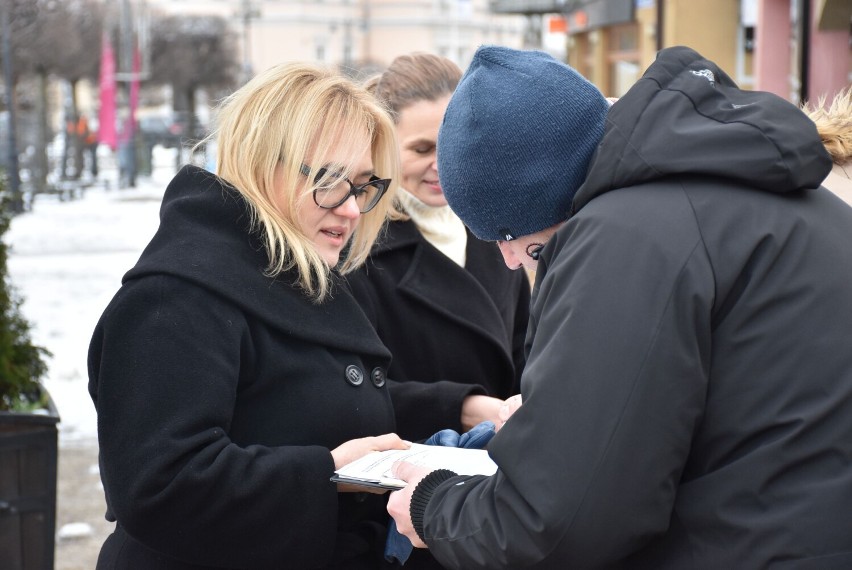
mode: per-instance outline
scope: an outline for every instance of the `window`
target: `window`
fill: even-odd
[[[743,27],[744,37],[744,48],[747,53],[752,53],[755,48],[755,27],[751,26]]]
[[[608,30],[607,41],[607,50],[606,54],[608,69],[607,85],[605,95],[615,97],[622,97],[639,78],[641,74],[641,69],[639,63],[639,26],[636,22],[612,27]]]

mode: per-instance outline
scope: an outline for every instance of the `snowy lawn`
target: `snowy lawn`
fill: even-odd
[[[153,176],[137,178],[137,188],[117,189],[113,178],[112,190],[96,187],[88,189],[82,199],[62,202],[50,196],[37,197],[33,210],[15,217],[4,240],[11,246],[8,265],[12,283],[23,300],[22,311],[31,324],[34,342],[48,349],[53,355],[48,360],[49,370],[44,382],[58,409],[61,420],[59,425],[60,443],[65,443],[96,439],[96,414],[87,390],[88,381],[86,360],[89,340],[100,315],[120,285],[122,275],[133,266],[157,228],[160,201],[166,186],[174,173],[174,157],[169,151],[155,155],[155,167]]]

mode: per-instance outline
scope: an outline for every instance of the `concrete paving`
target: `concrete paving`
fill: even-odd
[[[58,472],[55,559],[54,570],[94,570],[101,545],[114,528],[114,524],[105,520],[105,500],[99,475],[97,458],[98,450],[96,442],[76,442],[60,446],[58,454]]]

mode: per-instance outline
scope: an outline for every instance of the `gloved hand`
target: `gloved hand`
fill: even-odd
[[[478,424],[460,436],[456,431],[449,429],[441,430],[422,442],[427,445],[438,445],[443,446],[476,449],[483,449],[496,433],[494,422],[485,421]],[[394,521],[392,517],[389,524],[384,556],[389,563],[397,561],[401,564],[405,563],[413,550],[413,546],[408,538],[398,532]]]
[[[478,449],[484,448],[496,432],[494,423],[490,421],[485,421],[478,424],[463,434],[459,434],[453,430],[449,429],[442,430],[434,434],[423,442],[427,445],[437,445],[451,447]]]

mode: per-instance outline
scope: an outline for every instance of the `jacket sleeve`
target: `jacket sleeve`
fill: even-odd
[[[461,410],[464,399],[471,395],[484,395],[488,393],[482,385],[446,381],[428,382],[416,382],[412,381],[400,382],[389,380],[388,386],[393,404],[398,434],[402,437],[416,442],[427,438],[442,429],[452,429],[460,433],[464,430],[461,425]]]
[[[222,567],[306,567],[321,563],[334,550],[338,500],[336,487],[328,481],[334,468],[329,450],[319,446],[268,447],[260,444],[242,448],[229,440],[228,434],[244,364],[252,359],[247,326],[240,312],[206,291],[168,277],[147,277],[124,286],[102,316],[91,343],[89,357],[90,391],[97,407],[102,478],[110,511],[131,536],[163,554],[191,564]]]
[[[425,509],[424,538],[434,556],[448,568],[522,568],[539,564],[543,567],[608,567],[622,561],[669,527],[679,480],[704,406],[710,367],[710,315],[714,297],[713,274],[687,202],[674,199],[664,214],[632,198],[612,203],[612,192],[593,201],[552,238],[542,258],[547,266],[534,294],[530,334],[535,336],[522,380],[524,404],[489,444],[489,452],[500,468],[494,477],[474,477],[461,484],[454,479],[437,487]]]

